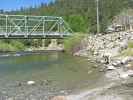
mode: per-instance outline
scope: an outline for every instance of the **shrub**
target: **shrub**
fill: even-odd
[[[0,43],[0,51],[13,51],[24,50],[25,48],[24,44],[23,44],[20,42],[14,40],[7,42],[1,40]]]
[[[77,33],[73,34],[73,35],[69,37],[64,40],[64,47],[67,52],[72,52],[72,50],[75,46],[80,44],[81,40],[88,34],[78,33]]]
[[[127,48],[129,49],[124,50],[122,53],[123,56],[133,56],[133,49],[131,48]]]
[[[133,48],[133,41],[129,41],[128,44],[128,48]]]
[[[128,44],[128,48],[122,52],[122,55],[125,56],[133,56],[133,41],[129,41]]]
[[[18,41],[12,40],[10,44],[17,50],[24,50],[25,48],[24,44]]]

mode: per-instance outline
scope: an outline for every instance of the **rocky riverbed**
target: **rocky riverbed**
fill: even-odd
[[[81,40],[82,45],[84,42],[85,46],[77,52],[74,53],[75,56],[80,56],[87,57],[89,62],[92,61],[99,63],[102,66],[95,66],[97,67],[95,68],[100,67],[99,71],[102,73],[104,73],[104,76],[111,81],[109,85],[108,83],[105,85],[100,87],[94,88],[94,89],[79,93],[80,94],[66,97],[66,99],[58,99],[61,100],[132,100],[133,84],[133,56],[125,56],[121,55],[121,53],[122,51],[127,49],[128,47],[128,43],[129,41],[133,41],[133,32],[118,32],[114,33],[106,34],[88,35],[82,42]],[[74,98],[79,97],[76,99],[71,99],[68,97],[72,97]]]

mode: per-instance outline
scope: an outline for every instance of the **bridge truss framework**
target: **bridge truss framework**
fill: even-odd
[[[0,38],[31,38],[62,38],[68,36],[72,33],[72,29],[69,26],[63,19],[62,17],[46,16],[33,16],[17,15],[8,15],[0,14]]]

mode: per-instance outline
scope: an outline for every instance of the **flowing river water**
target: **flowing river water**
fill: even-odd
[[[51,96],[62,95],[66,95],[71,100],[88,100],[88,98],[88,97],[92,97],[89,100],[127,100],[125,99],[120,99],[119,97],[115,99],[107,99],[105,97],[101,97],[101,99],[96,99],[96,97],[100,98],[98,94],[100,93],[97,91],[103,91],[110,88],[118,83],[105,77],[105,73],[101,72],[100,73],[98,68],[96,68],[96,63],[90,62],[89,63],[87,59],[80,57],[74,57],[68,54],[56,52],[49,52],[51,53],[25,54],[24,53],[18,54],[1,54],[0,59],[0,100],[50,100]],[[33,85],[29,85],[28,86],[27,81],[33,81],[36,83]],[[113,98],[117,96],[115,95],[111,96],[110,98]],[[111,92],[113,95],[114,91],[112,89]],[[118,90],[122,88],[117,89]]]

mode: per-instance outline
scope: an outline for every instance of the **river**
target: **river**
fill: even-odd
[[[95,92],[98,90],[92,90],[98,87],[101,87],[97,89],[100,90],[104,85],[104,88],[109,87],[112,83],[113,81],[106,78],[104,76],[105,73],[99,72],[98,68],[95,67],[96,63],[90,62],[85,58],[79,57],[74,57],[68,54],[57,52],[49,52],[51,53],[46,52],[48,53],[27,54],[23,53],[19,54],[2,54],[0,57],[0,100],[49,100],[52,96],[59,95],[70,95],[70,97],[75,97],[71,94],[77,94],[81,92],[86,90],[90,90]],[[85,96],[89,94],[90,94],[90,91],[89,92],[84,92],[79,95],[81,96]],[[36,83],[33,85],[29,85],[28,86],[27,81],[33,81]],[[78,100],[83,100],[81,99],[77,99]],[[110,83],[111,81],[111,84],[107,84]]]

